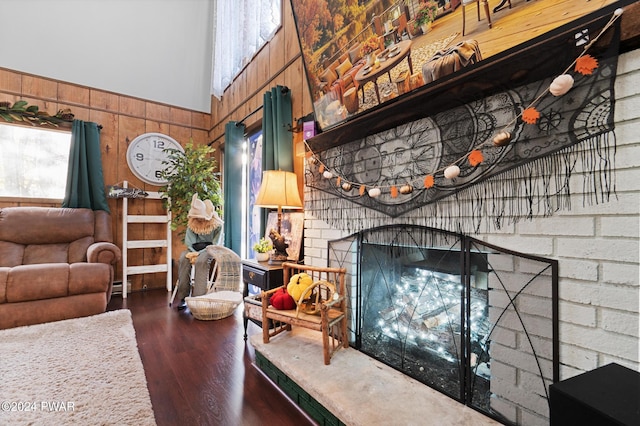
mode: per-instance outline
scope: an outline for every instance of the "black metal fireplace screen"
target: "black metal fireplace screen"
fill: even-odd
[[[549,421],[548,386],[558,380],[558,373],[557,261],[506,250],[466,236],[431,228],[408,225],[395,225],[363,231],[329,243],[329,266],[347,267],[349,274],[349,328],[351,345],[370,356],[506,424],[528,424]]]

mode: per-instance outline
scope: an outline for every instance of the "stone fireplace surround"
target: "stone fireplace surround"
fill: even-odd
[[[295,327],[292,332],[283,333],[273,338],[270,343],[264,345],[261,333],[252,334],[250,338],[251,345],[256,349],[256,363],[283,391],[320,424],[343,424],[351,426],[393,425],[414,426],[468,425],[481,426],[492,426],[500,423],[385,365],[352,348],[339,350],[327,367],[322,360],[322,344],[319,332]],[[261,360],[266,360],[272,364],[271,368],[265,366]],[[290,391],[293,389],[305,389],[303,394]],[[275,375],[273,366],[281,374]]]

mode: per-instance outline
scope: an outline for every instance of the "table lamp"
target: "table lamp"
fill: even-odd
[[[270,208],[277,208],[277,229],[273,229],[269,230],[269,236],[273,243],[275,250],[271,255],[269,263],[278,263],[288,260],[287,245],[281,232],[282,216],[282,209],[299,209],[303,207],[298,190],[296,173],[279,170],[269,170],[263,172],[261,185],[254,205],[259,207]]]

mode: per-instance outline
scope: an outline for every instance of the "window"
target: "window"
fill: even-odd
[[[239,1],[217,1],[214,41],[211,93],[219,99],[221,98],[225,89],[231,84],[233,80],[259,49],[270,40],[281,26],[282,0],[243,0]]]
[[[46,199],[63,200],[65,193],[71,138],[71,133],[61,131],[10,125],[0,124],[0,189],[0,197]]]
[[[246,216],[247,218],[247,250],[246,254],[251,255],[253,245],[264,235],[261,235],[261,215],[262,211],[260,207],[255,207],[255,203],[262,179],[262,129],[248,137],[248,150],[247,155],[248,163],[246,168],[247,180],[247,184],[244,188],[248,188]]]

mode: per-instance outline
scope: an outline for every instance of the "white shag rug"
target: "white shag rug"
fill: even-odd
[[[0,424],[24,425],[156,425],[143,366],[138,350],[130,310],[117,310],[93,316],[9,329],[0,331]]]

